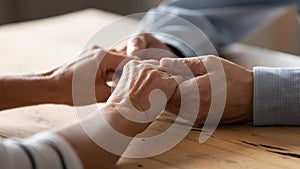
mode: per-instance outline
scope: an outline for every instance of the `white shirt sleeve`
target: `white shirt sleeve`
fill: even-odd
[[[32,168],[29,157],[27,155],[14,141],[7,139],[0,143],[0,168],[3,169],[12,169],[19,168],[26,169],[30,169]]]
[[[6,139],[0,142],[0,169],[14,169],[18,168],[27,169],[37,169],[41,168],[46,169],[83,169],[82,163],[76,153],[66,140],[59,136],[51,133],[42,133],[24,140],[10,139]]]

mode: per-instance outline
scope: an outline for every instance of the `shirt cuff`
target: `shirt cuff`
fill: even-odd
[[[255,126],[274,125],[300,125],[300,68],[276,68],[258,67],[254,67],[254,89],[253,112],[253,123]]]
[[[75,151],[69,143],[62,137],[53,133],[47,132],[43,132],[45,133],[41,133],[34,136],[25,141],[25,144],[27,141],[27,144],[31,142],[31,143],[40,142],[49,142],[49,141],[54,144],[57,149],[61,154],[62,155],[67,169],[82,169],[84,168],[80,159]]]

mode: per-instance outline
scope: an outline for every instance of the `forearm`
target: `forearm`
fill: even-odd
[[[34,74],[32,75],[5,76],[0,77],[0,91],[1,95],[0,100],[0,110],[19,107],[24,106],[28,106],[37,104],[50,103],[59,103],[60,101],[59,93],[54,82],[51,78],[51,76],[39,74]]]
[[[74,123],[67,127],[56,131],[56,133],[66,139],[73,148],[79,157],[85,169],[95,169],[100,167],[100,166],[104,168],[105,169],[113,168],[117,162],[119,158],[119,156],[110,153],[106,151],[99,146],[95,143],[93,141],[85,132],[81,126],[80,123]]]
[[[100,167],[106,169],[110,169],[114,168],[120,156],[106,150],[100,146],[99,142],[95,143],[95,138],[91,139],[91,131],[84,127],[85,124],[98,123],[96,126],[92,126],[94,130],[92,133],[96,133],[98,135],[95,137],[102,137],[106,138],[112,133],[106,134],[110,131],[106,127],[102,125],[102,122],[97,120],[97,117],[94,116],[90,118],[88,117],[80,122],[76,122],[68,127],[56,131],[56,133],[66,139],[71,145],[77,153],[82,162],[84,167],[91,169],[95,169]],[[139,133],[146,129],[149,124],[145,124],[137,123],[130,121],[118,113],[112,104],[107,104],[99,110],[98,114],[93,114],[99,116],[101,112],[107,123],[117,131],[122,134],[133,138]],[[118,152],[124,152],[131,140],[111,140],[110,143],[113,144],[117,142],[123,142],[119,145],[111,145],[119,148]],[[109,139],[114,139],[110,137]]]
[[[100,168],[107,169],[113,169],[121,155],[117,155],[105,150],[94,142],[87,133],[90,133],[85,129],[83,129],[82,124],[92,122],[93,124],[102,123],[96,119],[98,118],[89,118],[89,117],[80,122],[79,121],[67,126],[52,132],[41,133],[27,139],[22,140],[14,139],[7,139],[0,143],[0,164],[6,168],[10,169],[15,168],[35,168],[56,169],[96,169]],[[95,115],[103,114],[106,120],[114,129],[119,131],[119,132],[132,138],[137,134],[144,130],[149,124],[133,123],[117,113],[112,105],[106,104],[97,114],[93,113]],[[124,145],[124,140],[115,140],[115,138],[105,137],[107,133],[106,127],[99,127],[97,124],[94,129],[99,137],[104,137],[115,147],[120,147],[120,145],[114,145],[114,142],[118,142],[122,141],[120,152],[124,152],[128,145],[131,139],[127,140]]]

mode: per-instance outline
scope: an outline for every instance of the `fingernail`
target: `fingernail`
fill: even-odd
[[[127,48],[126,54],[130,56],[133,56],[135,52],[136,52],[140,49],[136,46],[132,46],[132,47]]]

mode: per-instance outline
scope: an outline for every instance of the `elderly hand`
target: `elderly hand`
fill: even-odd
[[[73,101],[72,92],[76,91],[76,96],[80,96],[80,101],[75,104],[78,105],[92,104],[96,102],[105,102],[111,93],[111,88],[106,83],[112,79],[113,73],[121,62],[124,60],[130,60],[131,58],[115,53],[107,52],[100,48],[94,46],[94,48],[83,53],[80,58],[76,58],[76,60],[67,63],[45,73],[37,73],[25,75],[20,75],[0,76],[0,86],[1,94],[0,101],[1,103],[0,110],[25,106],[50,103],[55,104],[64,104],[73,105]]]
[[[127,135],[134,136],[146,129],[149,124],[164,110],[167,103],[174,93],[178,85],[176,85],[182,81],[182,76],[174,76],[168,73],[158,70],[159,64],[157,61],[140,61],[132,60],[124,66],[122,75],[116,87],[104,107],[106,113],[107,121],[117,130]]]
[[[253,86],[253,74],[251,71],[244,68],[238,65],[218,57],[212,56],[206,57],[189,58],[181,59],[177,59],[165,58],[161,60],[161,65],[168,65],[168,67],[165,66],[165,70],[171,72],[175,74],[181,74],[180,69],[184,63],[189,67],[195,76],[198,86],[200,98],[200,107],[198,116],[197,121],[198,124],[204,124],[210,108],[212,106],[221,106],[211,102],[212,95],[211,94],[212,91],[210,81],[210,77],[213,73],[214,75],[219,76],[217,73],[216,68],[209,71],[208,73],[204,65],[208,65],[219,59],[223,66],[226,78],[227,88],[223,86],[216,91],[216,95],[214,97],[219,98],[223,91],[221,90],[226,90],[226,97],[225,108],[222,116],[221,123],[230,123],[247,122],[252,121],[252,108]],[[180,95],[182,94],[182,97],[188,97],[191,93],[180,93],[179,89],[177,89],[174,95],[171,99],[168,105],[167,110],[174,113],[179,113],[180,103],[181,98]],[[189,79],[179,85],[184,88],[189,88]]]
[[[67,140],[74,148],[83,163],[85,168],[99,168],[99,166],[106,168],[115,168],[115,164],[126,149],[129,144],[136,135],[143,131],[149,126],[151,119],[147,122],[141,121],[133,121],[127,118],[135,117],[135,119],[142,119],[145,117],[150,117],[155,118],[158,113],[164,108],[162,102],[167,102],[172,97],[177,87],[176,79],[180,82],[181,78],[173,76],[165,72],[158,70],[158,61],[138,61],[134,60],[127,63],[123,69],[122,75],[115,89],[106,104],[103,105],[98,111],[94,111],[90,116],[86,117],[79,123],[78,122],[68,128],[65,128],[57,132],[59,134]],[[150,95],[150,101],[148,99]]]
[[[126,53],[129,56],[133,56],[139,51],[145,49],[151,48],[155,48],[165,50],[171,52],[173,51],[168,47],[168,46],[157,39],[149,33],[141,33],[134,37],[129,40],[127,44]]]
[[[173,94],[177,86],[177,83],[182,81],[181,76],[174,76],[165,72],[158,70],[159,66],[158,62],[153,60],[151,61],[139,61],[133,60],[126,64],[123,71],[121,78],[118,83],[114,91],[110,97],[107,103],[113,102],[116,106],[116,104],[123,108],[129,108],[129,111],[132,115],[132,112],[142,112],[155,113],[155,114],[159,113],[164,109],[166,104]],[[150,116],[149,114],[145,116]],[[154,119],[156,116],[154,114]]]
[[[76,89],[81,98],[80,104],[84,105],[93,103],[94,99],[94,93],[96,93],[96,102],[102,102],[106,101],[111,94],[111,87],[107,85],[107,81],[111,81],[113,73],[121,63],[126,57],[122,55],[114,53],[107,52],[101,48],[97,47],[93,47],[93,48],[83,53],[81,57],[74,61],[62,65],[45,74],[49,74],[56,87],[56,92],[60,92],[60,97],[57,98],[58,102],[62,104],[66,104],[73,105],[72,94],[72,83],[78,83],[79,85]],[[88,91],[86,85],[88,85],[87,79],[95,73],[96,71],[96,75],[95,82],[91,85],[95,85],[95,91]],[[75,72],[79,75],[73,79]]]
[[[111,51],[121,54],[131,56],[137,56],[142,59],[144,60],[149,59],[149,57],[157,56],[157,58],[150,58],[158,60],[163,57],[169,57],[174,56],[172,49],[168,47],[168,46],[157,39],[149,33],[142,33],[133,37],[128,40],[127,45],[120,50],[118,51],[114,49]],[[157,49],[151,51],[151,50],[147,52],[145,49]],[[154,53],[156,54],[153,53],[158,51],[157,50],[162,50],[157,52],[160,54]]]

